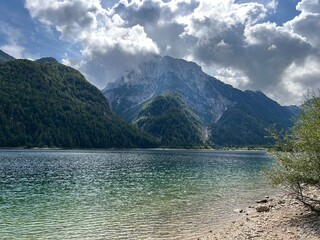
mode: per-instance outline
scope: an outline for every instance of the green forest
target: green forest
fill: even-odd
[[[97,88],[92,85],[77,71],[72,68],[62,65],[50,58],[37,61],[21,60],[14,60],[0,63],[0,147],[48,147],[71,148],[99,148],[122,147],[157,147],[157,141],[137,128],[129,125],[115,115],[110,109],[108,101]]]
[[[168,92],[157,97],[146,103],[137,117],[133,122],[140,128],[160,140],[160,145],[164,147],[185,148],[192,148],[202,146],[204,145],[201,134],[201,121],[192,111],[188,109],[186,104],[180,96],[174,92]]]

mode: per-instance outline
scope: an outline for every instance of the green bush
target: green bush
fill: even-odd
[[[314,210],[319,210],[320,200],[315,196],[309,194],[311,188],[320,189],[320,91],[309,94],[301,108],[301,116],[295,120],[295,124],[291,131],[282,137],[276,136],[278,143],[278,149],[272,153],[272,154],[276,160],[274,167],[266,173],[272,180],[273,184],[282,185],[290,189],[295,194],[298,199]]]

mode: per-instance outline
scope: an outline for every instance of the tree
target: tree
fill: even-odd
[[[320,211],[320,201],[319,196],[310,195],[310,189],[320,189],[320,89],[317,92],[309,93],[304,102],[301,109],[301,116],[295,120],[294,126],[289,133],[286,133],[282,138],[277,135],[278,145],[278,150],[272,153],[276,161],[273,167],[267,174],[275,185],[282,185],[289,188],[294,193],[298,199],[313,210]]]

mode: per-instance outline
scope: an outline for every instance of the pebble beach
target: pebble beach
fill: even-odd
[[[245,209],[238,209],[239,213],[239,218],[234,220],[224,227],[215,231],[210,231],[207,236],[198,238],[198,240],[212,240],[225,239],[240,240],[244,239],[279,240],[285,240],[290,239],[299,240],[301,239],[316,240],[320,239],[320,215],[311,211],[300,202],[295,199],[292,195],[286,193],[271,197],[266,196],[264,199],[257,200],[255,205],[249,206]],[[313,196],[320,196],[320,190],[313,190]]]

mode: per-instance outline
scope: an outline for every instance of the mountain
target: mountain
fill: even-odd
[[[157,146],[157,142],[150,136],[141,132],[138,128],[131,126],[119,118],[111,111],[108,101],[97,88],[92,85],[76,70],[58,63],[57,61],[50,58],[36,61],[22,60],[15,60],[7,62],[0,62],[0,147],[17,147],[21,146],[38,147],[91,148],[130,147],[152,147]]]
[[[276,102],[272,100],[259,91],[242,91],[222,82],[215,78],[203,72],[200,66],[194,63],[180,59],[176,59],[166,56],[164,57],[156,56],[140,64],[139,68],[127,72],[121,77],[114,82],[107,85],[103,92],[105,96],[109,99],[112,109],[120,116],[127,121],[132,121],[140,112],[145,102],[168,91],[175,91],[181,96],[188,106],[200,119],[209,132],[209,138],[212,144],[217,145],[233,145],[237,146],[244,145],[259,145],[270,144],[271,139],[268,136],[267,129],[274,125],[278,129],[287,128],[292,126],[291,118],[294,114],[290,108],[283,107]]]
[[[1,50],[0,51],[0,62],[11,61],[9,60],[14,60],[15,58],[9,55]]]
[[[268,128],[271,127],[271,124],[265,123],[264,119],[254,112],[250,112],[245,107],[236,105],[237,106],[232,107],[225,111],[221,118],[215,123],[210,126],[210,141],[217,145],[222,146],[227,146],[266,145],[272,143],[272,139],[267,137],[269,135]]]
[[[43,57],[45,58],[41,58],[35,61],[38,63],[59,63],[55,58],[51,57]]]
[[[160,140],[160,145],[164,147],[173,147],[178,148],[180,147],[189,148],[203,145],[201,130],[201,121],[192,111],[188,109],[187,105],[179,95],[173,92],[169,92],[160,95],[154,98],[143,105],[142,109],[134,120],[133,122],[140,128],[154,136]]]
[[[290,111],[293,115],[299,115],[301,112],[301,107],[300,109],[301,105],[300,107],[293,105],[289,105],[291,106],[285,106],[286,109]]]

